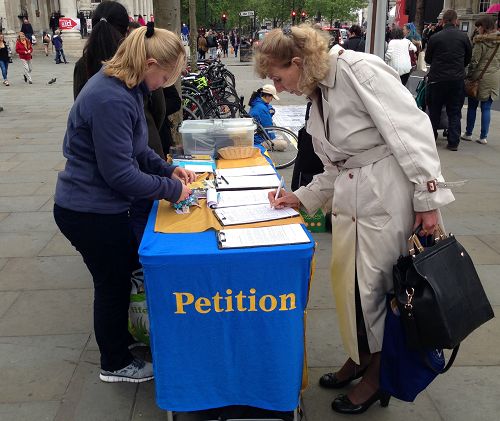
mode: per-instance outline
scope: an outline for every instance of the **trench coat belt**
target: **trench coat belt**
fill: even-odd
[[[348,158],[344,161],[338,161],[334,164],[340,169],[348,169],[361,168],[379,161],[393,154],[388,147],[389,146],[385,145],[380,145],[373,148],[352,156]]]

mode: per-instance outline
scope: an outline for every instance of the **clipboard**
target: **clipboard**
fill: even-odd
[[[231,229],[216,231],[217,243],[219,249],[247,248],[252,247],[261,247],[300,244],[307,244],[312,242],[301,224],[291,224],[289,225],[283,225],[267,227]]]
[[[241,225],[290,218],[299,215],[299,212],[292,208],[274,209],[270,208],[269,204],[260,204],[256,205],[242,206],[237,207],[219,208],[213,210],[214,214],[221,224],[222,226]]]

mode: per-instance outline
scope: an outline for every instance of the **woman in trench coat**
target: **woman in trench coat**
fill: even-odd
[[[270,193],[269,200],[276,208],[301,205],[311,215],[319,208],[331,203],[332,213],[332,253],[331,274],[341,336],[349,359],[338,372],[325,374],[320,380],[322,387],[339,388],[362,376],[361,381],[345,395],[339,395],[331,404],[336,412],[352,414],[363,412],[378,399],[384,407],[390,399],[379,388],[380,354],[383,339],[386,294],[393,290],[392,267],[400,255],[407,253],[407,240],[413,228],[422,225],[422,233],[433,233],[440,217],[439,208],[455,200],[451,191],[443,187],[440,163],[431,125],[427,116],[417,108],[410,92],[401,84],[397,73],[376,56],[343,49],[336,46],[328,53],[325,34],[304,24],[289,30],[276,29],[268,33],[256,51],[255,66],[260,76],[272,79],[278,92],[286,91],[298,95],[307,95],[312,102],[307,128],[313,139],[314,150],[324,164],[324,172],[316,176],[310,184],[293,192],[282,191],[277,201]]]

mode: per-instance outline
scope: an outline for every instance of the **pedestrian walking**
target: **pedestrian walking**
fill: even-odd
[[[468,141],[474,140],[472,136],[479,104],[481,109],[481,126],[480,137],[476,141],[481,144],[487,144],[487,140],[491,118],[491,110],[492,102],[499,99],[500,77],[500,32],[496,31],[494,17],[487,15],[483,15],[474,23],[479,33],[474,39],[474,43],[472,53],[472,58],[467,73],[467,78],[473,80],[479,80],[478,94],[477,97],[468,97],[467,121],[465,133],[462,134],[461,139]],[[482,71],[484,73],[481,78]]]
[[[10,84],[8,80],[8,70],[9,62],[11,55],[10,49],[2,33],[0,33],[0,67],[3,79],[3,84],[8,87]]]
[[[23,32],[19,32],[16,44],[16,52],[23,65],[24,72],[23,76],[26,83],[32,84],[32,78],[31,74],[32,70],[32,54],[33,50],[32,45],[28,38],[27,38]]]
[[[417,47],[409,40],[404,37],[402,28],[396,27],[391,31],[391,39],[389,42],[387,50],[385,54],[385,62],[397,72],[400,77],[402,84],[406,86],[412,67],[410,55],[410,52],[416,53]]]
[[[49,48],[51,40],[51,36],[48,32],[44,31],[43,33],[42,40],[44,48],[45,55],[48,56],[49,54]]]
[[[52,12],[52,13],[49,19],[49,26],[52,32],[52,36],[53,34],[54,36],[56,29],[58,29],[59,24],[58,17],[57,17],[55,12]]]
[[[61,30],[57,29],[53,38],[52,37],[52,42],[56,51],[55,61],[57,65],[63,62],[66,64],[68,63],[65,57],[64,51],[63,48],[63,41],[61,35]]]
[[[224,33],[222,40],[223,57],[225,58],[229,56],[228,50],[229,46],[229,39],[226,33]]]
[[[209,56],[210,59],[215,59],[217,55],[217,40],[215,35],[213,31],[209,30],[206,37],[207,44]]]
[[[348,39],[344,45],[344,49],[348,49],[360,52],[365,52],[365,41],[362,37],[363,33],[362,32],[362,28],[358,25],[352,25],[348,30]]]
[[[33,40],[33,36],[34,32],[32,26],[27,17],[24,17],[20,32],[23,32],[28,40],[33,44],[36,42]]]
[[[274,208],[302,206],[311,216],[322,206],[331,206],[333,239],[331,274],[341,337],[349,358],[338,372],[325,374],[320,380],[320,386],[333,389],[345,387],[353,380],[363,378],[349,392],[334,399],[331,407],[337,412],[347,414],[362,413],[379,400],[384,407],[388,405],[390,396],[379,388],[380,364],[386,309],[386,295],[393,290],[393,266],[400,255],[407,253],[407,239],[414,228],[422,224],[424,233],[433,233],[440,218],[439,208],[454,200],[452,193],[444,188],[434,189],[437,181],[444,181],[429,119],[417,106],[412,95],[400,82],[396,73],[376,56],[335,47],[328,52],[328,35],[305,24],[284,30],[276,29],[269,32],[255,51],[255,66],[260,78],[268,77],[273,81],[278,93],[284,91],[298,95],[307,95],[312,101],[307,128],[313,139],[314,150],[324,164],[324,172],[315,176],[312,182],[292,192],[282,190],[277,200],[272,191],[268,196]]]
[[[443,29],[433,34],[428,42],[425,57],[426,63],[430,64],[430,69],[428,74],[427,101],[429,108],[429,114],[436,140],[442,108],[445,105],[448,118],[448,140],[447,149],[454,151],[458,150],[461,131],[461,111],[464,103],[465,95],[464,88],[465,68],[471,60],[472,48],[467,35],[458,28],[458,19],[456,11],[449,9],[443,13]]]
[[[128,213],[133,198],[166,199],[173,203],[186,199],[192,191],[186,185],[195,179],[194,173],[169,165],[148,147],[148,132],[143,110],[143,95],[162,87],[175,83],[185,66],[185,50],[178,35],[163,29],[141,27],[135,30],[122,42],[114,56],[87,82],[77,98],[69,114],[67,129],[63,144],[63,153],[67,160],[65,168],[58,176],[55,195],[54,218],[61,231],[82,256],[94,280],[94,322],[95,336],[100,352],[100,379],[105,382],[143,382],[153,379],[152,364],[133,357],[129,349],[128,315],[131,287],[131,268],[138,264],[137,250],[131,228]]]
[[[238,51],[240,43],[240,36],[237,34],[236,33],[234,39],[234,43],[233,45],[235,57],[238,57]]]
[[[203,34],[200,33],[197,40],[198,58],[200,60],[205,60],[206,54],[208,50],[207,43],[207,41]]]

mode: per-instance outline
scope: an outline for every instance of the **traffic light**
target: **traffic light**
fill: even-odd
[[[305,22],[306,17],[306,13],[307,12],[303,11],[301,13],[301,18],[302,22]]]
[[[227,16],[224,12],[221,17],[222,23],[223,21],[224,26],[226,25],[227,17]]]
[[[295,24],[296,15],[296,11],[294,10],[293,9],[291,13],[292,21],[292,25]]]

